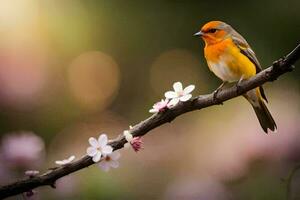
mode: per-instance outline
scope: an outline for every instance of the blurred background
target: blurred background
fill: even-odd
[[[89,137],[105,133],[112,139],[129,127],[150,116],[148,110],[163,97],[164,92],[171,89],[174,82],[181,81],[184,85],[195,84],[194,96],[212,92],[221,82],[209,71],[203,56],[203,41],[192,36],[206,22],[212,20],[222,20],[230,24],[244,36],[255,51],[263,67],[267,67],[275,60],[288,53],[299,43],[300,25],[300,0],[277,1],[265,0],[237,1],[233,0],[220,3],[213,1],[178,1],[66,0],[1,0],[0,5],[0,160],[0,183],[5,184],[24,177],[24,171],[31,169],[42,171],[55,165],[54,161],[63,159],[73,154],[78,158],[85,154]],[[273,83],[264,85],[270,102],[268,106],[277,122],[278,130],[276,134],[264,134],[250,105],[241,97],[228,101],[222,106],[215,106],[181,116],[172,123],[164,125],[144,137],[145,149],[138,153],[128,150],[121,150],[120,167],[105,173],[95,165],[59,180],[56,190],[47,187],[36,189],[35,199],[161,199],[165,200],[180,199],[194,200],[247,199],[285,199],[286,184],[283,180],[294,166],[300,162],[300,78],[299,62],[294,72],[286,74]],[[292,189],[293,197],[299,198],[300,173],[293,181]],[[9,199],[21,199],[20,195]]]

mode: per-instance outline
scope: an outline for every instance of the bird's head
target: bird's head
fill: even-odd
[[[201,30],[193,35],[196,36],[200,36],[205,41],[206,45],[213,44],[221,41],[225,39],[229,36],[230,36],[230,30],[232,29],[230,25],[229,25],[224,22],[220,21],[211,21],[207,23],[200,29]]]

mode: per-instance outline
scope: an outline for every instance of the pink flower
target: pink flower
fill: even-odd
[[[165,107],[166,109],[169,101],[168,99],[163,100],[163,98],[161,101],[154,104],[152,109],[149,110],[150,113],[157,113],[165,109]]]
[[[32,190],[28,190],[30,191],[25,192],[26,197],[30,197],[34,195],[34,191]]]
[[[126,129],[123,133],[127,142],[124,146],[127,148],[130,146],[134,149],[135,152],[137,152],[143,148],[142,146],[143,144],[141,137],[133,137],[133,135],[127,130]]]
[[[118,160],[120,157],[121,156],[120,153],[115,151],[108,155],[105,155],[98,165],[100,168],[106,172],[109,171],[110,168],[117,168],[119,167],[119,163]]]
[[[35,197],[36,191],[34,190],[30,190],[28,191],[23,193],[23,199],[28,200],[32,200],[37,199],[39,198],[35,198],[36,196]]]
[[[143,146],[142,138],[140,137],[134,137],[130,143],[135,152],[137,152],[143,148],[142,144]]]

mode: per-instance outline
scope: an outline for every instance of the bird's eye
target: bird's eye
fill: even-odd
[[[215,28],[211,29],[207,32],[211,33],[215,33],[217,30],[218,29],[213,29]]]

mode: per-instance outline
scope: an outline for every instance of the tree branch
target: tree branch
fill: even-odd
[[[285,73],[293,70],[294,68],[293,64],[300,58],[300,43],[297,47],[286,56],[276,61],[268,68],[262,71],[255,76],[247,80],[242,81],[239,85],[239,89],[235,86],[222,90],[218,93],[215,99],[213,98],[213,94],[203,95],[194,98],[189,101],[179,104],[172,108],[153,115],[147,119],[134,126],[129,132],[135,137],[144,135],[153,129],[173,120],[177,117],[185,113],[211,106],[221,104],[223,102],[236,97],[267,82],[276,80],[280,76]],[[82,158],[67,165],[51,169],[44,174],[31,178],[27,178],[4,186],[0,187],[0,199],[19,194],[41,186],[47,185],[55,187],[55,181],[60,178],[94,164],[91,158],[87,156],[82,157]],[[109,143],[113,148],[115,150],[122,149],[126,141],[122,133],[120,136]]]

